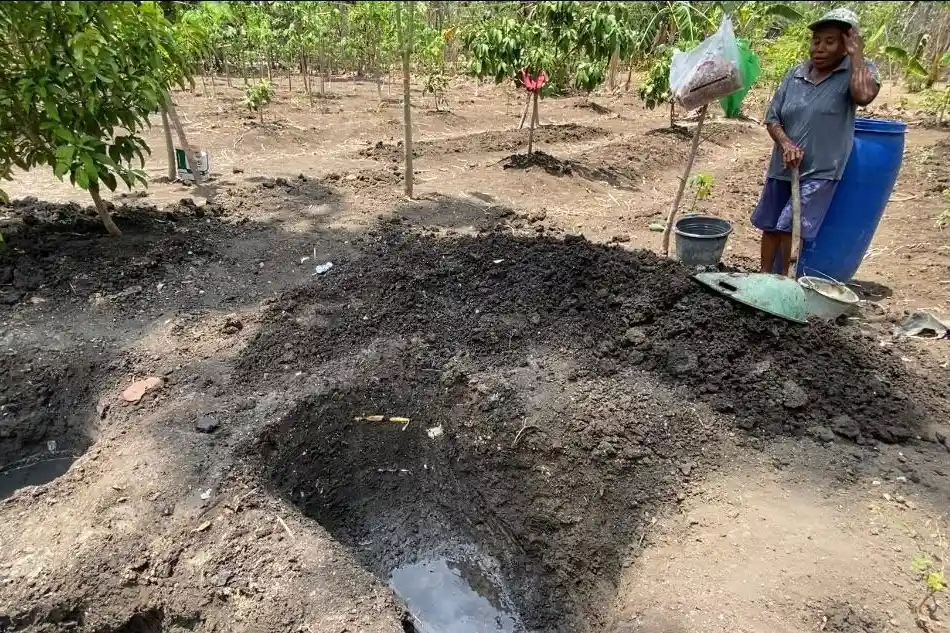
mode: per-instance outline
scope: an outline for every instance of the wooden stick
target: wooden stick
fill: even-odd
[[[677,211],[686,187],[695,157],[697,152],[700,139],[700,134],[707,111],[707,107],[705,104],[700,110],[696,128],[692,141],[683,177],[682,178],[676,195],[673,201],[667,220],[662,242],[663,253],[665,257],[669,255],[669,250],[670,236]]]
[[[790,260],[788,275],[791,279],[796,279],[796,271],[801,249],[801,211],[800,188],[800,173],[798,167],[793,167],[792,172],[791,195],[793,215],[792,220],[792,240]]]

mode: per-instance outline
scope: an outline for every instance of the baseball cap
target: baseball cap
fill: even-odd
[[[829,24],[836,24],[850,28],[857,29],[859,25],[859,20],[857,15],[852,11],[846,8],[837,8],[828,12],[818,20],[809,25],[809,28],[814,31],[820,27]]]

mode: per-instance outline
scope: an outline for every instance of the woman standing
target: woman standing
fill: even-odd
[[[801,186],[801,239],[814,239],[829,208],[838,182],[842,176],[853,145],[856,107],[871,104],[881,88],[874,64],[865,60],[857,15],[847,9],[839,8],[831,11],[810,26],[812,33],[810,60],[799,65],[786,75],[773,97],[766,119],[767,129],[775,144],[761,198],[752,216],[752,224],[763,231],[761,246],[761,272],[773,272],[777,254],[781,255],[781,272],[787,275],[792,247],[791,168],[798,166]]]

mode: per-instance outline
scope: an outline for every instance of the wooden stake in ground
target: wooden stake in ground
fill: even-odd
[[[800,189],[800,173],[798,167],[793,167],[792,172],[791,195],[793,215],[792,220],[792,237],[790,261],[788,275],[792,279],[796,279],[796,271],[801,249],[801,212]]]
[[[678,190],[672,204],[667,220],[663,237],[662,249],[665,257],[669,255],[670,236],[680,202],[684,193],[698,148],[702,126],[707,112],[707,106],[704,105],[700,110],[696,129],[694,133],[683,176],[679,185]]]
[[[540,87],[532,93],[532,112],[529,131],[528,154],[531,155],[533,151],[533,138],[536,124],[538,121],[538,103]]]
[[[170,181],[175,181],[177,174],[175,153],[167,111],[164,106],[160,109],[167,155],[167,176]]]
[[[175,129],[179,142],[186,154],[186,160],[189,166],[191,166],[195,185],[201,184],[201,175],[197,164],[195,152],[188,142],[176,110],[170,95],[166,93],[164,98],[166,111],[171,122]]]
[[[411,126],[410,77],[410,60],[413,24],[414,0],[403,3],[397,3],[396,25],[402,51],[403,73],[403,89],[404,129],[405,173],[404,177],[405,183],[405,190],[407,197],[412,198],[413,194],[413,173],[412,160],[413,156]],[[401,19],[404,3],[408,11],[408,23],[405,35],[402,29]]]

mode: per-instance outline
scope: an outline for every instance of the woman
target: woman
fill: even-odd
[[[791,167],[799,167],[801,199],[801,239],[814,239],[826,214],[844,170],[853,145],[856,107],[869,105],[879,93],[880,85],[875,66],[864,59],[857,17],[851,10],[840,8],[832,11],[810,26],[812,33],[810,61],[800,64],[785,77],[773,97],[766,119],[767,129],[775,144],[760,201],[752,216],[752,224],[763,231],[761,246],[761,272],[774,272],[777,254],[781,255],[781,272],[787,275],[792,248]]]

